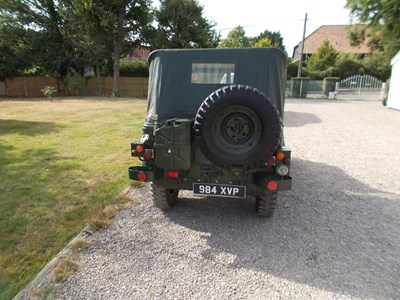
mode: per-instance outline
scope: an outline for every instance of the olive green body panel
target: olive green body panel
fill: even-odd
[[[150,70],[147,117],[144,124],[142,139],[131,143],[132,156],[142,160],[141,166],[130,167],[128,171],[130,179],[145,182],[153,182],[159,187],[171,190],[192,190],[195,183],[245,187],[246,196],[262,196],[274,191],[291,190],[292,179],[290,173],[291,150],[284,147],[282,125],[284,109],[284,98],[286,79],[286,58],[284,53],[278,49],[268,48],[259,49],[201,49],[161,50],[153,51],[149,57]],[[256,163],[239,163],[235,160],[253,149],[250,143],[257,144],[257,152],[265,150],[258,144],[258,140],[263,140],[263,130],[273,128],[263,125],[271,120],[270,114],[260,114],[256,108],[265,108],[263,100],[267,101],[271,109],[275,111],[280,135],[269,154]],[[203,141],[210,136],[224,135],[225,140],[231,140],[231,145],[245,145],[246,141],[250,146],[240,148],[236,154],[236,146],[232,146],[223,154],[232,156],[228,163],[218,164],[215,154],[205,151]],[[212,145],[219,145],[222,153],[225,147],[222,139],[215,138]],[[206,124],[202,124],[203,131],[200,140],[197,128],[202,117]],[[207,77],[207,71],[219,68],[211,77]],[[212,115],[215,122],[205,122]],[[256,101],[259,106],[248,106]],[[214,123],[222,126],[217,130]]]
[[[177,120],[174,119],[167,122],[162,126],[156,129],[154,148],[156,154],[155,159],[155,164],[158,168],[162,168],[170,170],[190,169],[192,157],[191,140],[191,132],[193,121]]]
[[[246,186],[247,191],[247,195],[257,196],[261,196],[268,192],[268,183],[271,181],[277,181],[277,186],[276,191],[291,190],[291,176],[280,176],[276,174],[275,168],[284,162],[276,160],[274,166],[258,166],[247,171],[239,166],[233,166],[228,169],[221,168],[216,166],[206,158],[199,148],[195,141],[191,136],[193,124],[192,120],[171,120],[164,123],[161,127],[154,129],[155,125],[151,126],[147,124],[144,128],[144,134],[146,137],[149,133],[156,132],[155,141],[153,145],[148,140],[132,142],[130,148],[135,149],[137,145],[147,145],[154,148],[155,152],[155,158],[144,161],[142,166],[129,167],[129,178],[132,180],[140,180],[137,175],[141,172],[145,172],[147,177],[142,181],[157,182],[158,185],[169,189],[175,189],[192,190],[193,183],[205,183],[235,185],[239,185]],[[291,150],[285,147],[277,149],[284,154],[286,158],[290,160]],[[166,178],[166,171],[176,171],[180,174],[178,178]]]

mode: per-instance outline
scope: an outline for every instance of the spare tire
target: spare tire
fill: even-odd
[[[230,85],[217,90],[207,97],[200,106],[195,117],[194,129],[196,141],[204,155],[215,164],[224,168],[229,168],[232,166],[240,166],[246,169],[251,168],[265,162],[275,151],[281,137],[282,131],[282,121],[277,110],[261,91],[253,87],[240,85]]]

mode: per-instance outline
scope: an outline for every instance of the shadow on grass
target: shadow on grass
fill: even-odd
[[[63,127],[61,125],[51,122],[43,122],[25,121],[9,119],[0,119],[0,134],[4,135],[11,134],[30,135],[28,136],[35,135],[39,135],[46,134],[59,131]]]
[[[235,257],[230,266],[234,268],[243,268],[283,278],[293,282],[315,287],[319,289],[357,298],[388,299],[395,299],[399,297],[400,283],[400,260],[398,254],[400,247],[400,206],[399,195],[377,190],[349,176],[337,167],[293,158],[292,165],[294,182],[293,191],[286,193],[281,193],[277,212],[272,219],[267,220],[256,218],[254,211],[254,201],[250,200],[221,199],[209,198],[197,199],[191,198],[181,199],[175,210],[165,213],[173,222],[204,234],[210,249],[202,253],[204,259],[218,263],[218,257],[225,252]]]
[[[73,228],[78,229],[79,225],[76,220],[82,220],[78,217],[83,214],[88,208],[82,200],[80,194],[84,194],[84,190],[78,191],[76,187],[70,188],[73,184],[80,184],[78,171],[81,167],[78,161],[73,158],[59,155],[52,147],[37,149],[20,149],[16,146],[0,144],[0,281],[1,299],[10,299],[24,286],[30,281],[33,277],[66,243],[75,233]],[[49,128],[35,127],[36,133],[48,132]],[[18,129],[25,133],[25,129]]]

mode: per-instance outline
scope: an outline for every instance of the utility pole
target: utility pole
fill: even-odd
[[[302,44],[301,49],[299,62],[298,69],[297,77],[301,77],[301,68],[303,60],[304,44],[305,36],[306,32],[307,16],[307,12],[305,15],[304,26],[303,33]]]

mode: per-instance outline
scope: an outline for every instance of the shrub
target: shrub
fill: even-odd
[[[383,81],[386,81],[390,76],[391,69],[390,62],[390,58],[389,58],[383,53],[376,52],[366,56],[363,61],[363,64],[367,74],[374,76],[378,78]]]
[[[337,82],[341,81],[339,77],[327,77],[323,79],[323,94],[326,96],[328,96],[330,92],[334,92],[335,90],[336,81]]]
[[[329,41],[325,39],[322,43],[317,50],[311,57],[307,62],[307,68],[311,71],[323,71],[330,67],[334,65],[339,54],[331,45]]]
[[[331,76],[339,77],[343,79],[352,75],[359,74],[363,75],[364,73],[365,75],[365,69],[363,65],[363,62],[354,55],[348,54],[341,54],[338,60],[335,65],[332,69],[330,73],[331,74],[326,74],[325,73],[326,77]]]
[[[40,90],[42,91],[44,96],[50,98],[51,100],[53,93],[54,95],[57,91],[57,89],[55,87],[46,85],[43,89]]]
[[[148,77],[149,75],[148,65],[147,61],[134,61],[130,62],[125,62],[121,63],[120,68],[120,76],[131,77]]]
[[[296,98],[306,98],[307,90],[308,92],[308,87],[310,79],[309,77],[295,77],[297,78],[292,78],[293,82],[293,87],[292,96]]]
[[[67,82],[66,87],[69,94],[72,95],[76,96],[80,95],[84,86],[84,78],[82,77],[78,74],[74,72],[67,76]]]
[[[288,64],[287,69],[287,78],[288,80],[292,78],[297,76],[298,70],[298,62],[292,62]]]

